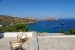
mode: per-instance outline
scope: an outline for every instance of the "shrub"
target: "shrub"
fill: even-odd
[[[68,32],[64,32],[64,34],[69,35],[71,34]]]
[[[0,31],[1,33],[2,29],[0,26]]]
[[[64,30],[63,29],[59,32],[64,33]]]
[[[28,31],[28,26],[25,25],[25,24],[19,23],[21,24],[16,24],[14,27],[15,31]]]
[[[74,30],[72,32],[75,36],[75,30]]]
[[[70,32],[69,30],[70,34],[73,34],[74,29],[72,28],[70,28]]]

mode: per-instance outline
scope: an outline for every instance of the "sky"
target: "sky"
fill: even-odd
[[[9,15],[15,17],[24,17],[22,18],[28,17],[41,18],[51,18],[49,17],[58,18],[75,18],[75,0],[0,0],[0,15]]]

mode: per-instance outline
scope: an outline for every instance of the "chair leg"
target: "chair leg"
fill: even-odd
[[[19,50],[22,50],[20,46]]]
[[[19,49],[21,50],[21,48]]]
[[[11,50],[13,50],[11,46],[10,49]]]

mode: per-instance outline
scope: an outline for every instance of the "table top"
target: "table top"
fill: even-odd
[[[22,36],[22,39],[26,38],[26,36]]]

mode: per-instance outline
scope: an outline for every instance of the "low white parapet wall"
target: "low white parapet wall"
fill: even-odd
[[[5,33],[0,33],[0,37],[17,37],[17,36],[20,32],[3,32]],[[21,32],[22,33],[28,34],[27,35],[27,37],[30,38],[33,36],[31,35],[35,32]]]

